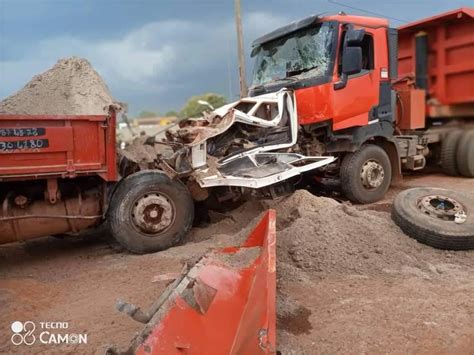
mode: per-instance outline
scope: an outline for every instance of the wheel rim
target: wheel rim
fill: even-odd
[[[175,213],[176,209],[172,200],[166,194],[155,192],[149,192],[151,193],[144,194],[135,200],[130,212],[132,222],[134,227],[141,233],[148,234],[153,236],[164,233],[173,225],[175,218]]]
[[[374,190],[381,186],[384,180],[385,172],[383,166],[376,160],[371,159],[366,161],[362,166],[360,174],[361,181],[364,187],[369,190]]]
[[[431,217],[447,221],[452,221],[456,223],[463,223],[467,218],[467,214],[465,209],[463,205],[458,201],[452,198],[446,196],[440,195],[429,195],[422,198],[418,201],[418,208],[425,214]]]

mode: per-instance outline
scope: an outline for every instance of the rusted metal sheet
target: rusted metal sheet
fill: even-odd
[[[451,105],[468,105],[472,108],[474,104],[474,50],[474,8],[462,8],[405,25],[399,28],[399,77],[413,76],[415,72],[415,39],[417,35],[424,34],[428,35],[428,91],[429,105],[435,107],[445,107]],[[450,115],[450,110],[444,109],[444,112]]]
[[[174,282],[157,302],[158,306],[155,311],[145,314],[138,308],[132,305],[121,303],[120,309],[140,321],[150,319],[140,334],[132,342],[132,346],[124,353],[150,354],[271,354],[276,352],[276,245],[275,211],[269,210],[241,246],[215,250],[201,259],[198,263]],[[122,353],[109,349],[108,353]]]
[[[109,115],[77,116],[21,115],[0,115],[0,181],[60,177],[74,177],[84,175],[99,175],[106,181],[117,181],[116,162],[116,140],[115,136],[116,114],[112,109]]]
[[[55,235],[70,232],[77,232],[96,225],[101,221],[103,214],[101,200],[95,196],[98,194],[93,192],[82,193],[75,197],[57,201],[53,204],[48,201],[30,201],[25,196],[19,195],[14,199],[14,203],[10,203],[11,199],[8,193],[3,201],[0,201],[0,244],[30,239],[50,235]]]
[[[402,90],[398,91],[400,101],[402,105],[399,111],[399,118],[397,122],[397,127],[404,130],[413,129],[418,129],[425,128],[425,90],[415,89],[411,89],[409,90]]]
[[[230,110],[221,116],[217,114],[204,112],[202,118],[185,120],[179,125],[179,129],[174,134],[169,131],[167,136],[176,140],[188,145],[193,146],[197,145],[212,137],[216,136],[229,129],[234,122],[235,119],[233,110]]]

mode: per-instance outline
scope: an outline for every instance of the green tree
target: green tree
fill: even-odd
[[[144,110],[140,112],[139,111],[138,117],[141,118],[147,118],[156,117],[160,115],[156,112]]]
[[[173,110],[166,112],[165,117],[176,117],[178,116],[178,112],[177,112]]]
[[[210,110],[210,107],[197,101],[204,101],[210,104],[212,107],[217,108],[222,106],[226,104],[226,100],[224,96],[218,94],[212,93],[208,93],[202,95],[190,97],[186,103],[179,113],[179,117],[184,118],[197,117],[201,116],[203,111]]]

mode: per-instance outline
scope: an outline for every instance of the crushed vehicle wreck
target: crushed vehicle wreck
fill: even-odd
[[[165,141],[159,142],[150,139],[144,144],[169,146],[157,156],[156,165],[160,168],[171,178],[182,178],[198,184],[200,189],[224,186],[228,187],[245,188],[257,189],[266,188],[270,191],[275,189],[277,185],[287,184],[289,179],[298,176],[302,173],[329,165],[336,159],[331,156],[309,156],[302,154],[298,142],[298,127],[296,108],[293,92],[283,89],[278,92],[240,100],[217,109],[211,113],[204,113],[203,118],[193,118],[182,121],[177,129],[167,130]],[[130,169],[130,161],[124,164],[125,169]]]
[[[240,100],[207,113],[201,118],[192,118],[181,121],[177,127],[166,131],[166,137],[160,141],[151,136],[137,144],[145,146],[137,150],[134,146],[122,153],[119,164],[120,175],[125,176],[116,189],[109,208],[109,223],[116,238],[131,251],[140,253],[163,249],[172,246],[184,236],[191,226],[194,218],[194,201],[207,201],[201,206],[214,202],[235,201],[244,197],[272,198],[293,192],[303,174],[327,167],[337,159],[333,156],[305,155],[299,143],[299,128],[293,91],[282,89],[275,93]],[[126,221],[131,214],[132,224]]]
[[[148,137],[141,137],[125,150],[119,150],[116,158],[115,125],[118,110],[112,106],[108,115],[78,116],[0,115],[0,127],[4,133],[5,149],[0,156],[2,162],[0,198],[3,208],[0,217],[0,243],[6,243],[52,235],[75,233],[98,225],[106,220],[112,234],[127,250],[136,253],[146,253],[169,248],[181,240],[194,223],[195,201],[213,200],[220,203],[226,200],[237,200],[243,196],[274,197],[294,191],[294,183],[302,173],[326,166],[334,161],[333,156],[305,156],[297,149],[298,127],[294,98],[291,91],[281,90],[276,93],[239,101],[206,114],[201,118],[183,120],[176,129],[167,131],[165,139],[161,141]],[[16,131],[10,127],[30,127],[16,129],[20,134],[24,131],[38,138],[17,142]],[[37,165],[22,167],[20,159],[31,158]],[[34,189],[29,187],[29,181],[37,181]],[[84,127],[95,134],[84,135]]]

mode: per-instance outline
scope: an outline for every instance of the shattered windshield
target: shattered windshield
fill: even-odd
[[[262,85],[287,78],[292,77],[296,79],[301,79],[326,75],[330,67],[332,47],[333,43],[332,38],[332,29],[329,23],[324,23],[310,28],[306,28],[269,42],[255,48],[252,54],[255,58],[255,63],[252,86]]]

